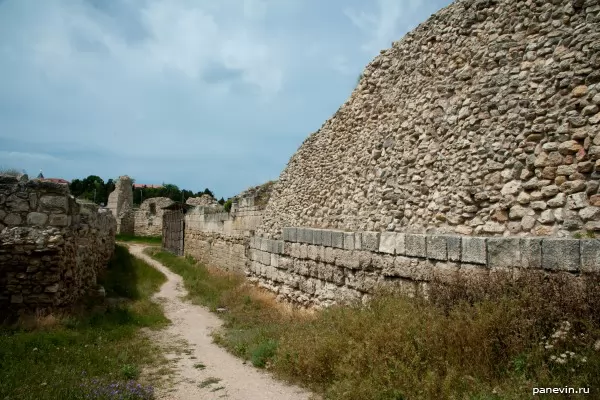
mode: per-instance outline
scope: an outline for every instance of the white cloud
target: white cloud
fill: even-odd
[[[375,54],[380,50],[385,49],[390,47],[392,41],[399,39],[398,34],[401,26],[401,22],[410,23],[410,19],[424,2],[421,0],[377,0],[378,9],[376,14],[348,8],[343,12],[357,28],[361,30],[366,37],[366,42],[361,46],[362,50]]]

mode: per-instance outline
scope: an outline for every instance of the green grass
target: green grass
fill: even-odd
[[[145,244],[158,245],[162,245],[162,236],[138,236],[122,234],[116,234],[116,240],[122,242],[140,243]]]
[[[225,307],[227,311],[219,314],[225,321],[223,329],[215,334],[215,341],[236,355],[252,362],[254,366],[268,368],[282,378],[309,388],[327,399],[370,400],[399,399],[519,399],[531,397],[533,387],[590,387],[590,398],[598,397],[600,385],[600,283],[588,282],[590,290],[580,294],[565,281],[543,278],[487,286],[479,282],[465,282],[451,286],[431,285],[430,301],[408,298],[392,293],[379,292],[367,307],[360,305],[336,306],[311,314],[298,310],[292,311],[275,302],[271,296],[245,283],[243,278],[209,270],[193,260],[154,250],[148,250],[154,257],[182,276],[192,301],[212,308]],[[565,354],[565,362],[558,361]]]
[[[41,399],[78,399],[83,397],[87,391],[107,388],[109,384],[124,386],[130,381],[138,378],[143,367],[161,361],[160,353],[156,346],[138,331],[143,327],[157,329],[168,323],[159,306],[148,299],[167,280],[161,273],[143,262],[130,256],[125,248],[118,246],[106,272],[98,281],[106,287],[107,296],[122,297],[128,299],[112,307],[81,311],[75,315],[38,319],[34,326],[17,326],[0,328],[0,399],[36,400]],[[129,392],[131,396],[126,399],[150,398],[147,392],[142,393],[135,382],[130,384]],[[139,397],[133,396],[138,391]]]

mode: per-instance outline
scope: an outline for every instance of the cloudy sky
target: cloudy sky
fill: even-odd
[[[23,169],[35,176],[42,168],[46,177],[81,178],[94,174],[106,179],[128,174],[141,184],[172,183],[195,192],[209,187],[219,197],[230,197],[249,187],[276,178],[304,139],[322,125],[350,95],[363,68],[374,56],[450,1],[446,0],[41,0],[0,0],[0,166]]]

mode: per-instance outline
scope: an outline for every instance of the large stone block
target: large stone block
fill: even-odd
[[[487,265],[486,242],[486,238],[470,237],[462,237],[461,256],[461,261],[467,263],[480,264]]]
[[[451,261],[460,261],[461,257],[462,240],[461,236],[453,235],[446,235],[447,252],[448,260]]]
[[[392,232],[382,232],[380,236],[379,252],[384,253],[391,254],[395,254],[396,240],[396,233]]]
[[[332,245],[332,231],[328,230],[323,230],[322,233],[322,245],[324,246],[331,247]]]
[[[331,242],[332,247],[343,249],[344,245],[343,241],[344,239],[344,232],[340,231],[332,231],[332,244]]]
[[[344,232],[344,249],[349,250],[355,250],[355,233],[353,232]]]
[[[313,229],[313,237],[312,244],[319,246],[322,245],[323,241],[322,237],[323,237],[322,233],[324,232],[320,229]]]
[[[542,268],[542,238],[520,238],[521,265],[523,268],[527,268],[538,269]]]
[[[520,238],[495,237],[487,239],[488,267],[493,268],[516,267],[521,267]]]
[[[52,226],[68,226],[69,224],[69,219],[67,215],[65,214],[51,214],[49,218],[49,224]]]
[[[407,256],[418,257],[427,258],[427,250],[426,235],[422,234],[406,234],[405,237],[405,252]]]
[[[288,233],[289,241],[292,242],[297,242],[297,228],[295,227],[292,227],[288,228]]]
[[[297,236],[298,234],[297,242],[300,243],[306,243],[306,237],[308,236],[306,233],[306,228],[296,228]]]
[[[580,242],[576,239],[550,238],[544,238],[542,241],[542,268],[552,270],[578,271],[580,264]]]
[[[269,243],[268,239],[264,238],[260,238],[260,250],[263,251],[269,251]]]
[[[581,263],[581,271],[589,273],[600,273],[600,240],[596,239],[584,239],[580,241]]]
[[[427,246],[426,244],[427,252],[427,258],[436,260],[447,261],[447,240],[445,236],[437,235],[427,235]]]
[[[42,196],[40,200],[40,205],[42,210],[57,211],[68,212],[68,198],[65,196]]]
[[[406,235],[403,233],[396,233],[395,240],[395,255],[405,255],[406,253],[406,238],[405,240]]]
[[[354,249],[357,250],[362,250],[362,233],[360,232],[355,232],[354,235]]]
[[[313,229],[307,228],[305,228],[304,231],[304,239],[303,243],[310,244],[314,243],[313,242]]]
[[[293,228],[285,227],[283,228],[282,229],[282,237],[284,241],[290,241],[290,229],[292,229]]]
[[[361,249],[364,250],[377,252],[379,248],[380,232],[361,232]]]

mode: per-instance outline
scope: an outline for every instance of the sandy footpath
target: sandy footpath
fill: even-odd
[[[162,264],[143,253],[145,245],[129,244],[129,250],[133,255],[143,260],[165,274],[167,281],[153,299],[163,305],[165,314],[172,322],[167,328],[151,334],[152,338],[159,341],[160,346],[167,348],[178,342],[188,342],[187,356],[173,359],[175,366],[175,375],[171,387],[157,390],[157,398],[166,400],[229,399],[241,400],[310,399],[310,393],[300,388],[292,386],[274,379],[267,373],[243,362],[212,342],[211,332],[222,324],[222,321],[205,307],[194,305],[181,298],[187,294],[180,276],[172,272]],[[198,368],[199,363],[202,367]]]

